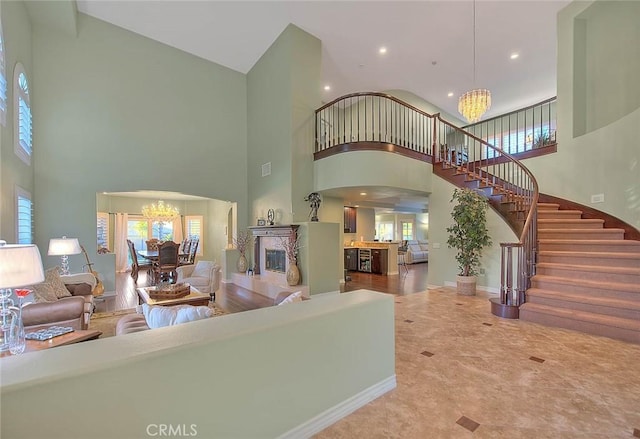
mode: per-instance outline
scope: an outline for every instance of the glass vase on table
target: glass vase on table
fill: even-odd
[[[27,289],[15,289],[15,294],[18,296],[19,300],[17,313],[13,314],[9,337],[9,351],[14,355],[23,353],[25,349],[26,345],[25,331],[22,319],[22,315],[23,299],[32,291]]]

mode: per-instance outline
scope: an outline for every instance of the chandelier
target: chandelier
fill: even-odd
[[[156,203],[152,203],[151,205],[146,205],[142,207],[142,215],[147,219],[158,222],[170,222],[177,218],[180,214],[178,209],[174,207],[169,204],[166,204],[161,200]]]
[[[480,120],[481,116],[491,107],[491,94],[489,90],[485,89],[475,89],[465,93],[459,98],[458,111],[466,118],[469,123],[474,123]],[[473,5],[473,79],[474,85],[476,80],[476,5],[474,0]]]

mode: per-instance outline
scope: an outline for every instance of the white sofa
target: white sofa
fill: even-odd
[[[428,261],[428,242],[422,241],[411,240],[407,242],[407,250],[405,259],[407,264],[411,264]]]

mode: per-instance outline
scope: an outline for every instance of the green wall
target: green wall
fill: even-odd
[[[319,40],[293,25],[289,25],[247,74],[248,114],[248,173],[249,195],[252,205],[248,223],[255,224],[258,217],[265,218],[269,209],[275,209],[277,223],[286,224],[308,220],[308,204],[303,198],[313,190],[314,111],[321,103],[320,73],[321,45]],[[271,163],[271,175],[262,177],[261,167],[267,163]]]
[[[586,56],[585,48],[589,48],[591,58],[604,57],[609,50],[613,50],[612,56],[618,56],[618,48],[637,48],[640,44],[640,32],[637,25],[640,20],[640,10],[637,2],[574,2],[559,12],[558,19],[558,153],[529,160],[525,163],[534,173],[543,192],[576,201],[616,216],[640,229],[640,156],[637,137],[637,128],[640,124],[640,110],[636,97],[640,91],[640,62],[633,52],[626,52],[626,57],[633,58],[621,63],[590,63],[586,78],[580,59]],[[581,134],[574,116],[588,114],[592,123],[589,132]],[[631,20],[635,25],[633,32],[626,32],[623,44],[617,27],[619,23],[624,30]],[[612,83],[610,79],[632,77],[633,81],[626,81],[623,91],[618,90],[620,83]],[[593,194],[604,194],[606,200],[602,203],[590,204]],[[614,100],[602,100],[597,96],[610,92],[618,98]],[[587,123],[583,123],[582,132],[586,131]],[[594,109],[600,102],[604,107]]]
[[[1,131],[0,155],[2,168],[0,176],[0,238],[10,243],[16,243],[16,185],[31,193],[32,201],[37,204],[36,194],[34,192],[34,160],[28,167],[14,152],[14,96],[13,89],[15,64],[19,62],[23,65],[32,91],[31,102],[30,100],[35,125],[43,115],[34,112],[34,107],[37,102],[36,96],[38,88],[35,82],[32,58],[32,29],[27,11],[23,3],[13,1],[9,2],[3,1],[1,12],[5,54],[5,71],[7,78],[7,103],[8,107],[6,125]],[[33,154],[38,155],[39,145],[34,137]]]
[[[246,215],[246,84],[244,75],[79,13],[77,38],[45,27],[35,27],[33,34],[34,74],[37,97],[34,106],[35,179],[36,197],[35,220],[36,242],[43,250],[49,238],[64,235],[79,237],[89,251],[95,251],[95,227],[96,193],[104,191],[167,190],[223,200],[239,201],[242,216]],[[106,288],[113,278],[114,264],[113,254],[96,257],[96,269],[106,277]],[[45,266],[57,262],[45,256]]]

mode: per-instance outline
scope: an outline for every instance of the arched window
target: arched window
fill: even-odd
[[[5,57],[4,40],[2,28],[1,17],[0,15],[0,124],[6,127],[7,101],[7,84],[5,64]]]
[[[28,81],[22,64],[17,62],[14,73],[14,115],[15,122],[14,126],[15,144],[14,148],[17,155],[28,165],[30,165],[32,150],[32,116],[30,104],[30,98]]]

